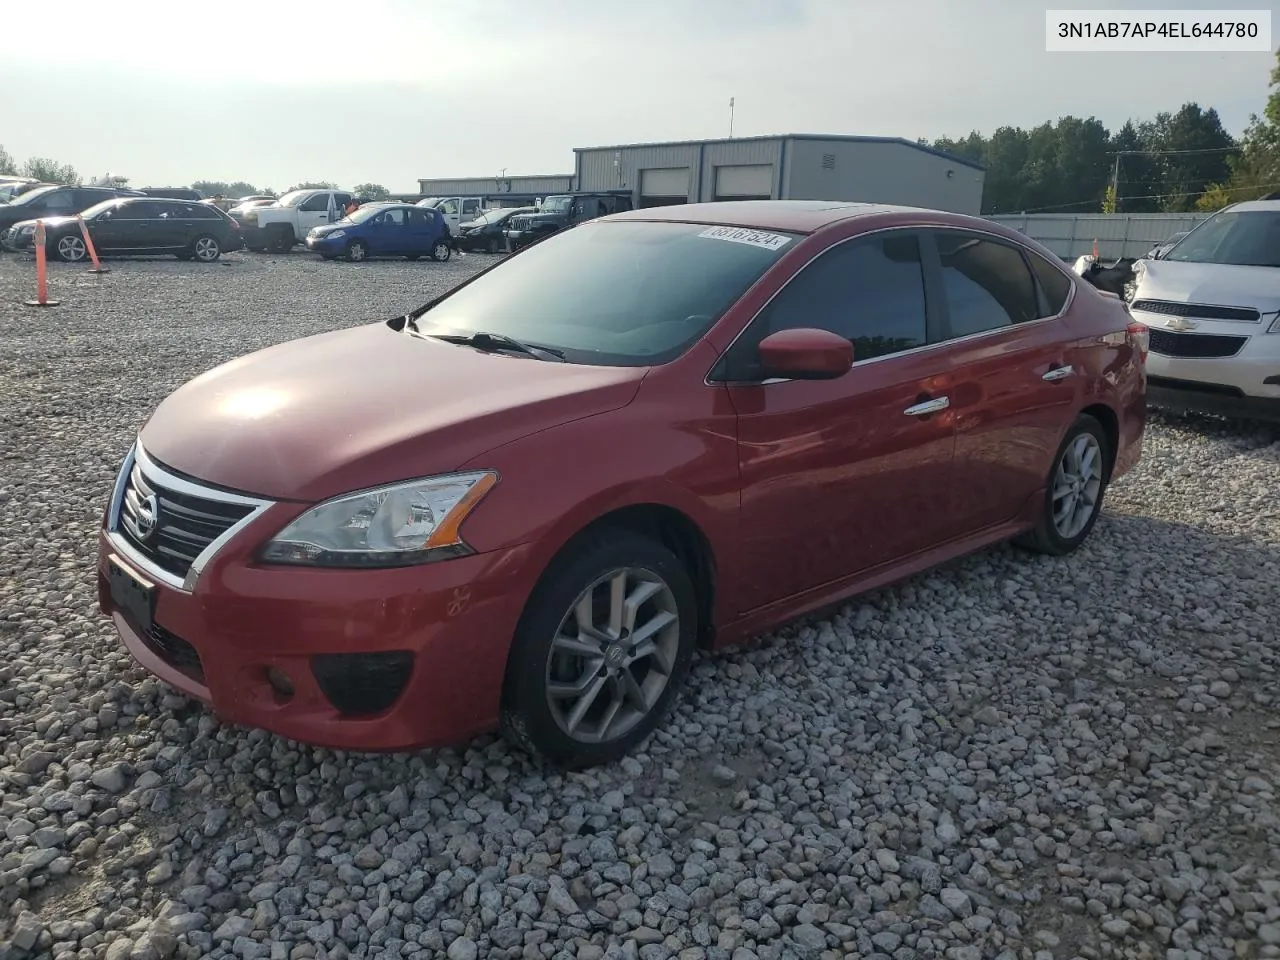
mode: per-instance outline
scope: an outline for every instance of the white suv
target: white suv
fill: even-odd
[[[1139,260],[1128,296],[1132,316],[1149,327],[1148,398],[1155,405],[1280,421],[1280,201],[1252,201],[1231,205],[1198,225],[1157,259]]]

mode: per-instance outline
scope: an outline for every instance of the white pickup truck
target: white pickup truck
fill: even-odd
[[[473,196],[469,197],[430,197],[417,201],[416,205],[433,208],[439,211],[449,228],[451,236],[459,236],[459,224],[473,220],[487,210],[487,203],[484,198]]]
[[[320,189],[303,189],[289,192],[270,205],[251,207],[236,215],[246,245],[250,250],[261,251],[285,252],[295,245],[303,242],[312,228],[337,221],[342,218],[344,208],[353,196],[349,191]]]

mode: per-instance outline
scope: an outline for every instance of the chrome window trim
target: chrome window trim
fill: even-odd
[[[274,501],[199,485],[166,471],[147,456],[139,441],[135,441],[124,461],[114,487],[107,517],[107,537],[112,546],[148,576],[180,591],[191,593],[205,567],[230,540],[274,505]],[[252,507],[251,511],[210,542],[194,560],[183,579],[163,569],[141,554],[119,531],[124,492],[135,463],[147,479],[174,492],[207,500]]]
[[[914,232],[946,230],[978,234],[1014,247],[1025,255],[1038,256],[1060,272],[1070,281],[1068,295],[1061,310],[1053,315],[963,336],[925,344],[918,347],[853,362],[851,369],[882,360],[921,353],[935,348],[969,341],[1014,329],[1023,329],[1032,325],[1059,320],[1068,313],[1075,300],[1077,277],[1062,264],[1045,257],[1018,241],[979,227],[958,226],[949,224],[914,224],[903,226],[883,227],[840,240],[817,252],[793,272],[792,276],[756,311],[724,350],[716,358],[704,377],[704,384],[708,386],[765,386],[777,383],[793,382],[793,378],[776,377],[763,380],[732,381],[711,379],[711,374],[724,356],[728,354],[777,297],[818,258],[846,243],[863,240],[887,233],[910,231]],[[1026,264],[1034,284],[1039,288],[1039,282],[1029,264]],[[926,266],[922,258],[922,269]]]

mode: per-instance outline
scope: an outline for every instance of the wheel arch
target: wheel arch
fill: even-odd
[[[556,544],[543,563],[521,613],[522,618],[532,599],[559,560],[569,555],[586,539],[605,529],[625,530],[654,540],[668,549],[679,558],[694,585],[698,612],[698,649],[711,649],[715,632],[715,607],[718,565],[710,539],[700,524],[688,512],[669,503],[650,498],[611,506],[584,523],[579,522],[570,530],[555,538]]]
[[[1114,467],[1119,450],[1120,440],[1119,418],[1113,409],[1105,403],[1093,403],[1082,409],[1079,414],[1089,416],[1098,421],[1102,427],[1108,443],[1108,453],[1107,462],[1108,480]]]

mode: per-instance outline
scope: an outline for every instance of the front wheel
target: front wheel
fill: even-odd
[[[87,248],[82,238],[78,235],[71,234],[58,239],[54,249],[58,258],[65,262],[81,262],[87,257]]]
[[[346,259],[350,262],[362,262],[367,259],[368,253],[367,248],[363,241],[357,240],[353,240],[346,246]]]
[[[507,737],[519,746],[570,770],[616,761],[644,740],[668,714],[688,669],[697,633],[697,607],[693,586],[685,567],[670,550],[653,540],[631,532],[611,530],[590,535],[555,562],[538,585],[520,621],[509,658],[503,692],[502,727]]]
[[[1047,482],[1044,502],[1035,528],[1017,541],[1019,545],[1035,551],[1052,555],[1064,555],[1075,550],[1087,539],[1099,516],[1106,488],[1109,482],[1114,452],[1102,426],[1093,416],[1081,414],[1070,427],[1055,456]]]
[[[440,262],[445,262],[449,260],[451,255],[451,246],[447,240],[443,239],[438,241],[433,245],[430,256],[432,260]]]
[[[212,263],[219,259],[222,251],[217,239],[211,236],[205,235],[197,238],[193,243],[192,251],[196,260],[205,263]]]

